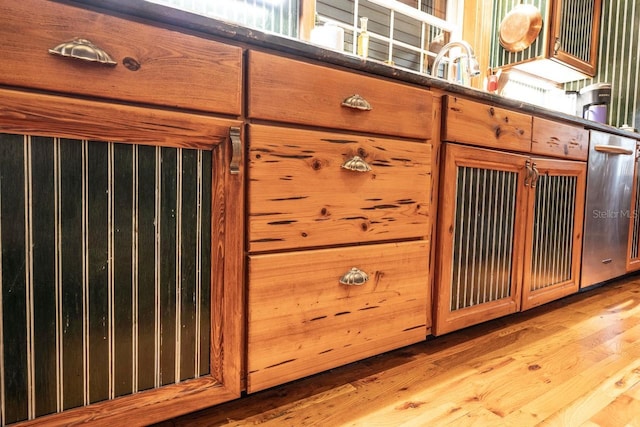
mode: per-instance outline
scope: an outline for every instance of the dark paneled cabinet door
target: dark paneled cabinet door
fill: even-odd
[[[240,310],[239,263],[230,259],[240,255],[242,209],[227,210],[220,207],[237,207],[241,198],[241,174],[229,174],[230,130],[239,128],[239,122],[202,116],[82,101],[3,90],[0,94],[0,370],[2,425],[29,420],[63,424],[113,417],[112,423],[145,424],[239,396],[239,322],[233,322]]]

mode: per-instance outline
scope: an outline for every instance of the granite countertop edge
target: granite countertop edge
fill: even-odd
[[[640,134],[581,118],[476,89],[452,83],[420,73],[402,70],[377,61],[364,59],[350,54],[323,48],[301,40],[268,33],[240,25],[176,9],[142,0],[54,0],[64,3],[128,17],[134,17],[145,22],[178,30],[182,29],[235,42],[272,50],[343,67],[370,74],[384,77],[429,88],[435,88],[456,95],[468,97],[494,105],[553,120],[559,120],[580,125],[587,128],[640,139]]]

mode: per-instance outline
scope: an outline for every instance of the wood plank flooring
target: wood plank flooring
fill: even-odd
[[[375,426],[610,426],[640,426],[640,276],[633,276],[521,313],[455,332],[313,376],[159,424],[158,427],[183,426]]]

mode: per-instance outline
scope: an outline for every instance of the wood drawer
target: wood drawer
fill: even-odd
[[[252,392],[348,363],[422,340],[426,337],[426,314],[429,295],[428,267],[429,245],[428,241],[421,241],[255,256],[249,257],[248,328],[248,391]],[[342,285],[339,278],[353,266],[369,274],[369,281],[362,285]]]
[[[432,95],[428,90],[383,80],[351,72],[339,70],[254,51],[250,51],[248,66],[249,85],[248,90],[248,109],[250,117],[255,118],[300,124],[409,137],[430,139],[432,126]],[[344,100],[356,94],[367,100],[373,109],[367,111],[341,106]]]
[[[249,152],[248,223],[249,248],[251,252],[283,249],[424,237],[429,235],[431,186],[431,144],[389,139],[259,125],[251,125],[249,129]],[[365,160],[373,170],[367,172],[352,171],[341,167],[344,162],[356,155]]]
[[[485,147],[524,152],[531,152],[531,138],[532,116],[470,100],[451,96],[443,96],[445,116],[442,141],[466,143]]]
[[[535,154],[552,156],[561,158],[586,161],[588,156],[589,140],[589,132],[580,126],[557,122],[535,117],[533,119],[532,144],[531,152]]]
[[[105,98],[139,102],[237,115],[241,113],[241,49],[208,40],[142,24],[50,1],[25,0],[4,2],[0,6],[0,37],[2,41],[2,59],[0,63],[0,83],[10,85]],[[118,65],[112,66],[54,55],[47,50],[76,38],[87,39],[107,52]],[[136,62],[140,67],[134,71]]]

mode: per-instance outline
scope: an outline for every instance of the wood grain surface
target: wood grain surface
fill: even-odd
[[[0,5],[0,36],[3,41],[3,57],[0,63],[0,82],[9,85],[42,89],[71,94],[83,95],[230,114],[239,115],[241,111],[242,49],[170,30],[151,26],[54,2],[43,2],[35,0],[4,2]],[[118,65],[112,66],[49,54],[49,50],[64,42],[72,41],[77,38],[87,39],[108,53]]]
[[[423,87],[417,87],[336,69],[250,50],[248,58],[248,116],[254,118],[346,130],[425,139],[431,137],[432,121],[432,93]],[[343,100],[357,94],[370,104],[371,110],[366,111],[342,106]]]
[[[531,153],[536,154],[583,161],[587,160],[589,145],[589,131],[581,127],[535,117],[534,116],[533,120]]]
[[[367,245],[346,248],[251,256],[249,262],[248,318],[248,391],[255,391],[422,340],[426,337],[426,312],[428,304],[428,268],[429,250],[428,241]],[[343,285],[338,280],[354,267],[369,275],[369,281],[361,285]]]
[[[249,127],[248,194],[249,247],[251,252],[270,250],[413,238],[423,238],[429,234],[430,220],[431,162],[431,145],[424,142],[414,142],[385,138],[257,125]],[[357,155],[373,168],[368,172],[349,171],[341,167],[344,162]]]
[[[510,150],[528,153],[531,149],[532,116],[455,96],[448,95],[442,98],[445,102],[443,107],[444,123],[442,141],[466,143],[505,150]]]

